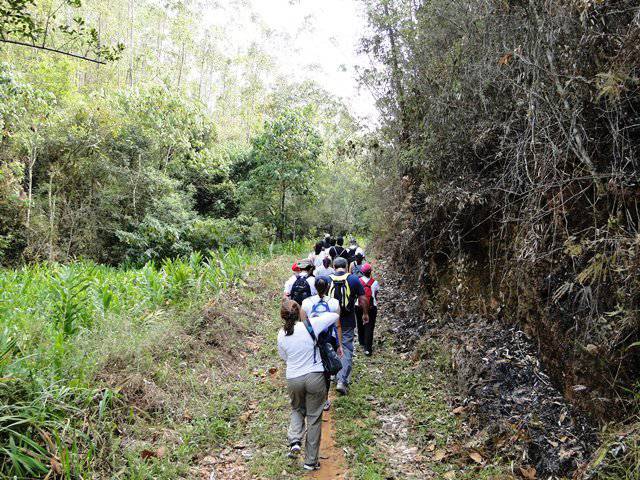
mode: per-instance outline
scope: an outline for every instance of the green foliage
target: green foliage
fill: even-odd
[[[275,228],[277,236],[281,241],[289,230],[290,210],[295,210],[309,203],[312,198],[311,189],[322,145],[322,139],[307,117],[309,113],[304,110],[285,110],[274,119],[265,123],[264,132],[253,141],[252,166],[247,179],[240,186],[244,209]]]
[[[52,318],[55,328],[59,331],[66,337],[76,333],[80,327],[87,327],[90,320],[89,309],[87,308],[88,300],[86,295],[86,291],[90,286],[91,271],[86,272],[80,272],[68,267],[63,267],[52,279],[53,300],[52,311],[53,315]]]
[[[66,7],[69,12],[82,6],[81,0],[66,0],[54,10],[45,13],[38,10],[35,0],[0,0],[0,42],[16,43],[33,48],[45,49],[81,58],[89,59],[81,55],[58,49],[55,44],[51,45],[51,38],[57,39],[67,49],[70,42],[79,49],[88,50],[96,56],[100,61],[114,61],[120,58],[124,46],[121,42],[114,46],[102,45],[96,28],[87,26],[84,18],[77,15],[73,16],[70,21],[57,23],[56,18],[62,7]]]

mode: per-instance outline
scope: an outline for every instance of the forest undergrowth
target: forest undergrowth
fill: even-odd
[[[240,250],[205,255],[193,254],[186,259],[166,260],[159,266],[151,262],[140,269],[116,268],[78,262],[72,265],[44,264],[0,271],[0,328],[2,344],[0,359],[0,471],[2,475],[33,479],[55,474],[71,478],[155,478],[162,473],[167,479],[184,474],[183,468],[197,452],[230,435],[230,416],[239,415],[240,407],[227,402],[223,386],[238,360],[234,347],[242,336],[254,333],[255,323],[232,313],[239,306],[227,301],[221,314],[215,313],[216,298],[226,299],[246,279],[248,267],[281,251],[297,252],[307,244],[293,243],[259,252]],[[149,466],[147,459],[164,457],[169,451],[151,446],[158,437],[168,435],[177,443],[166,463]]]

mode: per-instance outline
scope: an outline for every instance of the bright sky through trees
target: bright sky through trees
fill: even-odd
[[[253,43],[258,44],[260,48],[274,58],[278,74],[292,80],[312,79],[332,93],[343,98],[355,115],[366,118],[372,124],[377,117],[373,96],[363,87],[359,87],[357,79],[357,67],[367,65],[369,60],[366,56],[357,54],[359,41],[366,27],[366,23],[360,2],[356,0],[324,0],[320,2],[308,0],[240,0],[228,2],[220,2],[209,7],[205,16],[207,22],[222,26],[235,37],[229,40],[230,49],[244,50]]]

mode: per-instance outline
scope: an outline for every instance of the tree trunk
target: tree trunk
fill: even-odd
[[[48,199],[49,209],[49,249],[48,258],[51,263],[54,259],[54,234],[55,212],[55,199],[52,194],[53,172],[50,172],[49,177]]]
[[[33,171],[35,164],[37,160],[37,139],[33,137],[32,141],[28,161],[28,190],[27,211],[26,226],[27,230],[29,229],[31,216],[32,204],[33,177]],[[38,132],[35,132],[36,137]]]
[[[184,62],[185,52],[185,43],[184,41],[182,42],[181,53],[180,62],[178,75],[177,86],[179,88],[181,84],[181,80]]]
[[[133,80],[134,72],[134,32],[133,28],[134,18],[134,4],[133,0],[129,0],[129,47],[130,53],[129,64],[128,79],[129,87],[132,87],[134,83],[134,78]]]
[[[384,14],[386,18],[386,29],[390,44],[391,66],[391,71],[393,86],[397,93],[397,99],[401,129],[400,137],[403,142],[408,140],[408,133],[405,116],[406,114],[406,108],[404,90],[402,80],[402,74],[400,69],[398,48],[397,45],[396,32],[392,25],[390,14],[387,2],[383,2]]]
[[[284,238],[284,228],[286,219],[285,212],[285,204],[286,190],[286,186],[284,182],[282,182],[281,189],[280,215],[280,222],[278,230],[278,237],[281,242]]]

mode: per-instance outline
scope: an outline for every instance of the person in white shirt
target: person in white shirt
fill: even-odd
[[[325,255],[321,264],[321,265],[314,270],[314,274],[317,278],[321,276],[329,276],[335,273],[335,269],[331,267],[331,258]]]
[[[326,254],[324,251],[323,244],[322,242],[317,242],[314,247],[314,252],[311,252],[308,257],[309,262],[314,265],[315,268],[322,266],[322,261]]]
[[[282,302],[281,313],[284,327],[279,331],[277,342],[279,355],[286,363],[286,372],[287,386],[291,401],[291,412],[288,436],[291,456],[300,452],[306,425],[305,459],[304,470],[319,470],[319,453],[323,408],[327,392],[324,368],[321,357],[309,332],[301,320],[300,307],[296,302],[286,299]],[[335,325],[339,318],[338,313],[326,312],[308,319],[316,337],[329,328]]]
[[[325,312],[340,313],[340,307],[338,299],[327,296],[331,282],[331,278],[324,276],[316,276],[316,287],[318,294],[305,299],[302,303],[301,320],[314,318]],[[337,324],[329,329],[326,333],[328,340],[332,345],[338,356],[342,358],[343,354],[341,345],[342,341],[342,333],[340,321],[338,320]],[[325,378],[327,389],[327,394],[330,384],[330,376],[325,374]],[[325,411],[330,410],[331,402],[327,399],[324,406]]]
[[[365,356],[371,356],[373,352],[373,338],[375,325],[377,317],[378,294],[380,287],[379,282],[372,277],[372,267],[369,263],[365,263],[360,270],[362,275],[360,281],[364,288],[366,297],[369,302],[369,322],[364,322],[362,318],[362,310],[356,307],[356,315],[358,335],[358,342],[363,347]]]

